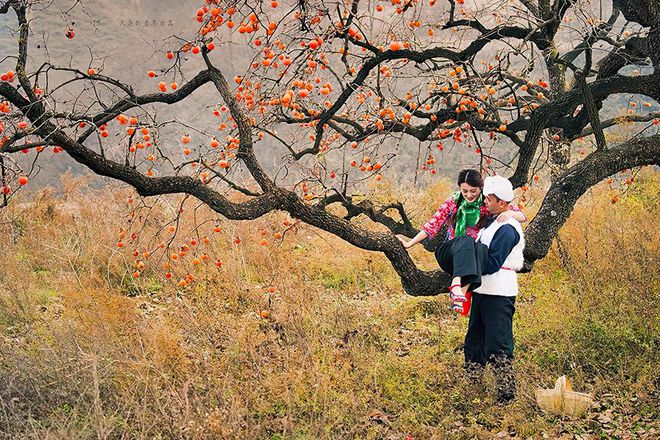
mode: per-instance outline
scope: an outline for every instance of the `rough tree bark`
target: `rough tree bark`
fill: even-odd
[[[10,7],[15,11],[20,29],[16,66],[17,86],[5,81],[0,82],[0,96],[31,122],[30,137],[40,139],[28,143],[21,141],[27,135],[19,131],[3,139],[0,157],[40,145],[57,145],[75,160],[94,172],[127,183],[143,196],[182,193],[192,195],[226,218],[245,220],[254,219],[276,210],[284,211],[308,224],[327,231],[360,248],[383,253],[401,278],[404,289],[410,295],[436,295],[448,285],[449,277],[441,271],[421,271],[393,234],[401,234],[411,237],[417,233],[401,203],[380,206],[370,201],[355,202],[346,190],[333,192],[315,204],[308,203],[293,190],[276,184],[259,162],[254,152],[254,123],[231,89],[221,68],[213,64],[206,46],[200,47],[207,68],[171,93],[136,94],[130,86],[100,75],[92,78],[118,87],[126,95],[96,114],[60,114],[50,111],[35,90],[35,74],[26,72],[29,31],[26,1],[10,0],[0,4],[0,14],[6,14]],[[598,113],[605,99],[616,94],[640,94],[660,102],[660,12],[655,1],[612,0],[625,18],[649,29],[646,36],[634,36],[613,49],[592,68],[591,47],[597,41],[607,38],[618,12],[603,26],[599,26],[566,56],[560,57],[553,43],[564,16],[576,3],[570,0],[557,0],[553,2],[523,2],[537,21],[533,27],[502,25],[489,28],[476,19],[455,19],[454,3],[442,29],[469,29],[477,35],[463,50],[453,50],[442,47],[382,49],[351,30],[350,26],[358,8],[358,1],[339,18],[344,24],[325,36],[365,50],[364,62],[331,105],[316,113],[301,106],[303,117],[293,118],[281,113],[279,122],[286,124],[314,122],[316,137],[311,145],[296,150],[289,146],[294,161],[319,153],[326,131],[333,130],[348,141],[359,141],[383,132],[403,133],[423,141],[438,139],[438,133],[447,123],[469,123],[473,131],[492,135],[502,123],[496,106],[484,101],[486,117],[459,109],[459,104],[446,92],[436,95],[447,104],[429,112],[403,103],[400,108],[424,123],[417,125],[397,120],[382,121],[383,129],[360,124],[339,112],[368,80],[388,63],[398,61],[440,69],[438,62],[450,62],[469,69],[476,56],[490,44],[500,41],[521,41],[543,52],[552,90],[527,116],[522,113],[501,132],[517,147],[517,160],[511,179],[517,188],[528,182],[541,140],[547,134],[561,133],[561,142],[552,141],[551,160],[558,168],[539,211],[526,230],[526,269],[546,255],[558,231],[570,215],[576,202],[586,190],[611,175],[629,168],[660,163],[660,135],[637,136],[619,143],[606,144],[603,129],[621,122],[649,121],[658,116],[652,114],[601,121]],[[87,146],[86,142],[99,126],[115,119],[118,115],[147,104],[171,104],[187,99],[195,90],[211,82],[231,113],[240,140],[237,155],[258,187],[258,191],[241,191],[252,196],[245,202],[233,202],[216,189],[197,178],[180,175],[149,177],[132,165],[113,160]],[[570,165],[570,145],[577,137],[595,135],[598,148],[582,160]],[[350,219],[362,214],[387,227],[390,232],[373,232],[355,225]],[[632,77],[618,73],[621,68],[651,59],[652,72]],[[92,127],[77,136],[57,121],[89,121]],[[348,214],[341,218],[326,209],[335,203],[343,204]],[[580,53],[586,54],[585,66],[579,69],[573,63]],[[517,90],[525,81],[509,75],[513,91]],[[571,87],[567,87],[566,74],[569,70],[577,79]],[[85,73],[73,70],[77,78],[90,78]],[[238,189],[238,185],[222,177],[231,188]]]

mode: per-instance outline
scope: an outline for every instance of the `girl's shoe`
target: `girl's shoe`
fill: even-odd
[[[455,284],[450,287],[450,296],[452,300],[452,305],[451,307],[453,311],[462,315],[465,316],[463,311],[465,307],[464,308],[464,304],[468,301],[467,297],[463,293],[459,284]],[[469,304],[468,309],[469,311]]]
[[[461,289],[461,285],[460,284],[457,284],[450,286],[450,296],[453,302],[457,302],[461,303],[467,301],[466,297],[463,293]],[[457,287],[459,289],[453,289]]]
[[[456,311],[463,316],[468,316],[470,311],[471,305],[472,292],[468,291],[465,296],[466,296],[466,301],[460,303],[461,309]]]

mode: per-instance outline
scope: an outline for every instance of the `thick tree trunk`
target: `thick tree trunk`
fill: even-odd
[[[254,219],[274,210],[283,210],[306,223],[324,230],[362,249],[384,253],[401,279],[405,292],[415,296],[443,293],[450,282],[449,275],[438,271],[421,271],[393,233],[416,234],[400,204],[390,206],[399,210],[403,221],[396,221],[369,202],[353,204],[346,198],[335,200],[345,204],[350,213],[347,219],[332,215],[325,209],[328,203],[308,204],[293,191],[277,186],[258,161],[253,149],[251,120],[236,99],[220,69],[212,65],[204,47],[201,52],[208,67],[174,92],[136,95],[130,87],[108,77],[108,82],[127,94],[95,115],[55,114],[46,108],[47,97],[36,97],[26,71],[28,26],[23,2],[9,1],[0,6],[0,13],[5,13],[11,5],[17,12],[20,28],[17,63],[18,88],[0,80],[0,95],[32,122],[31,135],[63,148],[72,158],[98,174],[122,181],[134,187],[143,196],[178,193],[190,194],[227,219]],[[491,41],[508,38],[530,41],[545,54],[551,88],[548,95],[533,112],[506,125],[504,132],[518,147],[518,162],[511,180],[516,187],[527,182],[532,164],[538,157],[537,149],[545,132],[561,133],[562,142],[551,141],[550,152],[552,183],[538,213],[526,230],[526,269],[546,255],[555,236],[571,213],[576,202],[587,189],[609,176],[628,168],[660,163],[660,135],[632,139],[616,147],[607,147],[598,116],[598,108],[606,98],[615,94],[641,94],[660,101],[660,11],[656,0],[614,1],[626,18],[650,28],[648,37],[640,37],[620,51],[604,58],[596,80],[587,83],[590,60],[586,62],[585,75],[577,86],[570,90],[566,88],[564,64],[558,63],[553,41],[565,12],[574,4],[575,0],[557,0],[552,3],[544,1],[536,9],[530,1],[531,10],[543,16],[537,29],[503,25],[489,30],[477,20],[452,20],[446,27],[467,26],[479,31],[479,36],[460,52],[440,47],[423,49],[381,50],[365,42],[353,41],[371,53],[350,83],[344,85],[342,92],[332,105],[309,122],[316,122],[316,137],[313,146],[291,154],[296,160],[318,152],[324,130],[346,123],[364,137],[371,135],[358,123],[338,114],[359,87],[363,86],[373,71],[390,62],[425,63],[442,59],[458,64],[471,60]],[[207,82],[212,82],[228,107],[237,126],[240,141],[237,154],[262,192],[243,202],[233,202],[200,180],[189,176],[148,177],[129,164],[113,161],[84,145],[87,138],[97,132],[97,127],[134,108],[154,103],[171,104],[183,100]],[[450,107],[437,109],[433,114],[416,111],[415,116],[428,118],[429,122],[416,127],[392,121],[392,130],[410,134],[420,140],[428,140],[442,123],[455,118],[459,123],[474,122],[473,127],[484,132],[494,131],[497,127],[494,121],[472,119]],[[589,123],[598,139],[598,149],[570,168],[570,140],[582,134]],[[617,74],[623,66],[638,62],[650,56],[656,69],[654,73],[630,77]],[[390,228],[389,232],[373,232],[352,224],[350,218],[361,213]],[[3,144],[1,154],[20,151],[21,144],[12,145],[23,136],[19,135]],[[82,120],[91,121],[91,127],[77,134],[66,128]],[[583,110],[574,118],[576,107],[587,102]],[[79,79],[92,80],[83,74]]]
[[[526,242],[525,257],[529,268],[534,261],[545,257],[555,236],[570,215],[578,199],[591,187],[607,177],[623,170],[639,166],[656,164],[660,163],[660,135],[656,135],[646,138],[634,139],[618,147],[595,152],[568,170],[553,183],[546,195],[539,211],[526,230]]]

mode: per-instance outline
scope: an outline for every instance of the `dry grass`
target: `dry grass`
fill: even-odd
[[[249,223],[222,222],[223,232],[210,234],[214,218],[188,201],[172,249],[158,250],[156,245],[168,208],[164,203],[143,211],[150,221],[133,217],[131,231],[141,230],[136,244],[117,250],[117,233],[131,219],[125,190],[83,192],[85,181],[68,180],[66,194],[40,193],[31,204],[15,203],[5,211],[1,243],[4,264],[0,265],[0,430],[4,438],[252,438],[267,439],[414,438],[557,438],[633,436],[653,438],[657,434],[658,382],[658,238],[654,225],[658,204],[658,178],[648,171],[616,205],[610,205],[608,190],[601,186],[585,197],[561,232],[561,247],[537,264],[533,273],[523,276],[515,323],[519,399],[507,408],[496,407],[492,389],[472,389],[461,379],[462,341],[467,322],[450,314],[446,297],[414,299],[403,294],[397,277],[383,256],[362,251],[307,226],[294,226],[278,241],[271,235],[282,230],[282,213]],[[546,416],[533,404],[533,391],[538,385],[549,386],[559,374],[568,374],[578,389],[594,393],[599,401],[586,418],[573,421]],[[166,281],[162,267],[173,248],[194,237],[210,241],[190,253],[210,255],[208,262],[192,266],[190,254],[173,265],[174,281]],[[444,182],[429,192],[408,196],[408,202],[423,207],[415,214],[419,223],[432,213],[437,193],[446,195],[450,186]],[[154,249],[138,279],[133,279],[133,248]],[[433,256],[418,248],[412,254],[425,267],[434,267]],[[196,280],[182,289],[176,283],[190,271]],[[267,246],[258,245],[261,229],[266,231]]]

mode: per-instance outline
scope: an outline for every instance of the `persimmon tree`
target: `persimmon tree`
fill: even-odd
[[[168,39],[145,74],[153,81],[153,89],[137,90],[133,85],[105,74],[100,66],[59,65],[27,53],[33,33],[29,14],[38,2],[23,0],[0,1],[0,14],[16,20],[16,52],[1,59],[2,190],[5,205],[19,186],[29,184],[30,170],[61,152],[96,173],[127,183],[145,198],[175,193],[193,197],[226,219],[251,220],[277,210],[330,233],[360,248],[385,254],[400,277],[407,294],[436,295],[449,279],[443,272],[420,270],[394,235],[414,236],[418,232],[401,202],[382,204],[361,196],[366,185],[394,178],[413,148],[422,148],[422,160],[410,169],[435,174],[437,158],[452,150],[452,154],[471,154],[484,172],[504,174],[523,192],[538,181],[541,170],[549,168],[549,187],[538,212],[526,230],[526,266],[543,257],[579,198],[593,185],[620,172],[660,162],[657,107],[660,96],[660,11],[657,0],[618,0],[595,2],[583,0],[298,1],[234,2],[207,0],[191,11],[189,33]],[[215,120],[202,124],[160,118],[162,108],[205,99],[211,104],[199,107]],[[251,58],[236,77],[230,74],[224,50],[230,40]],[[264,147],[278,160],[267,166],[263,158]],[[380,229],[366,228],[357,216],[378,224]],[[77,38],[72,27],[64,32],[64,38]],[[62,100],[63,90],[75,99]],[[160,246],[166,254],[170,243]]]

